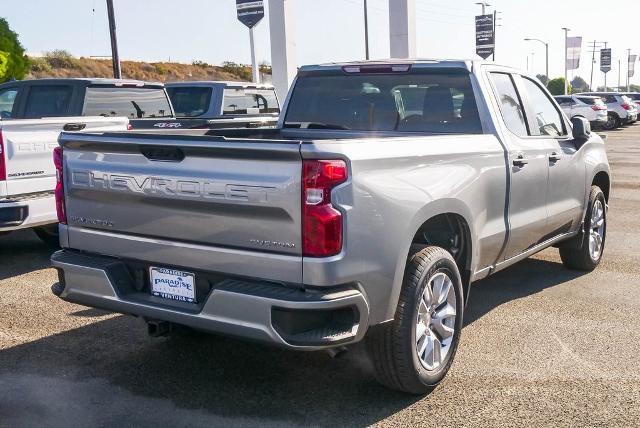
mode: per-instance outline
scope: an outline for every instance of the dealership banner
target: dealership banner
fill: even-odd
[[[566,66],[567,70],[574,70],[579,68],[582,42],[582,37],[567,37],[567,51],[566,55],[567,61]]]
[[[611,48],[604,48],[606,49],[601,49],[600,54],[601,54],[600,59],[600,70],[605,73],[609,72],[611,69],[611,60],[612,56],[611,52]]]
[[[628,77],[633,77],[635,73],[635,64],[637,57],[637,55],[630,55],[628,59]]]
[[[262,20],[265,14],[264,9],[264,2],[261,0],[236,0],[237,16],[238,20],[248,27],[252,28]]]
[[[476,33],[476,53],[485,60],[494,53],[495,45],[494,23],[494,19],[493,15],[480,15],[475,17]]]

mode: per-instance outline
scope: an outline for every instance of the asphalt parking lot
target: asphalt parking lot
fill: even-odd
[[[473,286],[460,348],[447,380],[429,396],[418,398],[388,391],[376,383],[362,345],[357,346],[336,360],[323,353],[295,353],[219,337],[188,333],[165,338],[149,338],[141,320],[65,303],[51,295],[50,287],[56,280],[55,271],[49,267],[49,250],[29,231],[0,237],[0,427],[38,426],[317,426],[407,425],[438,426],[632,426],[640,424],[640,164],[640,125],[608,133],[607,145],[614,178],[605,255],[602,265],[590,275],[563,269],[556,249],[548,250]]]

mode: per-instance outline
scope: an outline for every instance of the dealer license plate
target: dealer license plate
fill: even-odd
[[[157,267],[150,267],[151,294],[162,298],[185,302],[196,303],[195,286],[195,274],[173,269]]]

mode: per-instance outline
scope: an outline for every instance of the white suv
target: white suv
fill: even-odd
[[[598,96],[605,102],[608,108],[608,120],[604,127],[606,130],[614,129],[623,125],[635,122],[638,118],[638,110],[634,101],[628,97],[620,93],[612,92],[589,92],[591,93],[576,94],[579,96],[589,95],[590,96]]]
[[[601,98],[596,96],[584,96],[568,95],[566,96],[556,96],[554,97],[565,113],[570,119],[576,116],[581,116],[587,119],[591,124],[592,128],[598,128],[604,126],[608,120],[608,108]]]

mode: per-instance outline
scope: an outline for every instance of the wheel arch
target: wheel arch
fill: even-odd
[[[407,233],[404,240],[405,244],[399,255],[396,265],[396,272],[392,292],[390,296],[387,314],[388,319],[393,318],[403,281],[407,260],[413,245],[429,245],[420,238],[423,231],[428,230],[432,227],[438,227],[443,224],[454,224],[463,241],[464,252],[456,261],[461,275],[466,302],[469,295],[471,273],[473,272],[477,249],[476,243],[476,235],[471,211],[468,206],[458,199],[443,199],[430,203],[417,213],[407,229]]]

